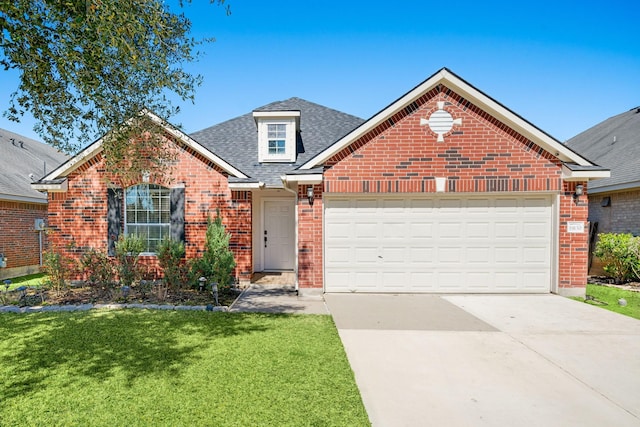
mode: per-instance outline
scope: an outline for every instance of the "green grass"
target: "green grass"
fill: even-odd
[[[38,273],[19,277],[10,279],[12,283],[8,289],[11,290],[21,286],[27,286],[36,287],[40,286],[42,282],[46,280],[47,276],[45,273]],[[4,291],[5,287],[3,281],[0,281],[0,290]]]
[[[586,290],[586,296],[596,298],[592,301],[587,299],[587,303],[601,307],[605,309],[639,319],[640,319],[640,293],[596,284],[588,284]],[[627,306],[619,306],[618,301],[621,297],[627,300]],[[585,301],[581,297],[576,299]]]
[[[168,311],[125,310],[72,313],[0,314],[0,424],[4,426],[271,426],[359,426],[370,425],[336,329],[330,316],[252,314]]]

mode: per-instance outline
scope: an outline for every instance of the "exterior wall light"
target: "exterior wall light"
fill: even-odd
[[[577,200],[584,192],[584,186],[581,184],[577,184],[575,188],[574,198]]]
[[[310,205],[313,205],[314,197],[314,195],[313,186],[309,186],[307,189],[307,197]]]

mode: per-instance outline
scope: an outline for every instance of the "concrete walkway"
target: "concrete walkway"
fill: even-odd
[[[640,426],[640,321],[554,295],[526,296],[466,296],[326,294],[325,299],[337,326],[373,426],[595,426]]]
[[[286,285],[262,285],[253,283],[247,288],[230,307],[228,311],[237,312],[257,312],[276,313],[299,314],[329,314],[328,310],[324,301],[321,297],[299,297],[295,291],[294,286]]]

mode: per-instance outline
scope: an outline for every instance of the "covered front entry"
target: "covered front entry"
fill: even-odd
[[[552,196],[544,194],[460,195],[426,195],[409,196],[352,194],[339,196],[326,195],[324,216],[325,292],[379,292],[504,293],[547,293],[551,291],[554,245]]]
[[[264,200],[263,210],[264,216],[264,227],[262,235],[262,241],[265,271],[284,270],[293,270],[295,259],[295,225],[294,204],[293,200]]]

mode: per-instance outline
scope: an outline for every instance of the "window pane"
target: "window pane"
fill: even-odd
[[[152,184],[140,184],[126,189],[126,200],[127,208],[125,212],[126,216],[125,230],[126,234],[134,234],[141,238],[145,243],[145,247],[144,252],[156,252],[160,243],[164,237],[169,235],[170,223],[170,190],[160,186]]]

